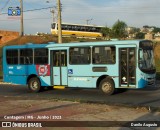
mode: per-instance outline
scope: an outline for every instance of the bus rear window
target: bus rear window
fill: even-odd
[[[40,48],[41,49],[35,49],[34,54],[34,63],[37,64],[43,64],[41,65],[45,64],[48,64],[48,49],[44,49]]]
[[[14,64],[12,65],[17,64],[18,64],[18,50],[7,50],[6,53],[7,64]]]

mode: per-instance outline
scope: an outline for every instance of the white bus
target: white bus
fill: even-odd
[[[85,37],[98,38],[102,37],[102,35],[101,30],[102,26],[89,25],[75,24],[62,23],[62,35],[65,36],[81,37]],[[51,33],[54,35],[58,35],[58,23],[52,23],[51,28]]]

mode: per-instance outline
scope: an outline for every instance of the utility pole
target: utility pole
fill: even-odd
[[[24,35],[24,31],[23,18],[23,0],[20,0],[20,4],[21,12],[21,23],[20,36],[23,36]]]
[[[61,19],[61,4],[60,0],[57,0],[57,5],[58,3],[57,7],[58,5],[58,43],[62,43],[62,35],[61,22],[62,24]]]

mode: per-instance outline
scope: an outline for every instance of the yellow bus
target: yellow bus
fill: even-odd
[[[66,36],[81,37],[85,37],[98,38],[102,37],[102,35],[101,30],[102,26],[88,25],[74,24],[62,23],[62,36]],[[51,28],[51,33],[54,35],[58,35],[58,23],[52,23]]]

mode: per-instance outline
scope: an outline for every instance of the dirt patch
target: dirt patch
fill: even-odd
[[[118,124],[121,123],[131,121],[131,122],[138,121],[138,122],[145,121],[160,121],[160,112],[153,112],[149,110],[151,109],[144,107],[129,107],[115,106],[103,104],[85,103],[74,102],[68,101],[64,101],[56,99],[49,99],[30,100],[28,99],[22,100],[23,95],[19,95],[22,97],[16,98],[15,98],[11,96],[10,98],[6,98],[5,96],[1,96],[0,101],[0,121],[7,122],[27,122],[25,121],[32,122],[42,122],[43,129],[46,130],[54,129],[59,130],[114,130],[129,130],[129,128],[113,127],[113,126]],[[74,126],[66,127],[61,127],[61,125],[66,125],[66,121],[67,122],[71,124],[80,126],[85,124],[86,127],[80,127],[70,128]],[[102,127],[102,125],[106,125],[107,122],[109,126],[112,125],[112,129],[111,127]],[[49,126],[55,128],[47,128],[43,125]],[[17,130],[19,128],[12,128],[13,130]],[[92,125],[96,125],[96,127],[91,127],[89,126],[94,126]],[[59,125],[59,127],[55,127],[55,125]],[[140,129],[137,127],[135,127],[135,129]],[[56,121],[59,124],[55,124]],[[77,123],[77,120],[79,124],[75,124]],[[19,94],[21,93],[17,93],[17,95]],[[35,97],[31,97],[31,99],[33,98]],[[28,128],[31,129],[33,128]]]
[[[128,108],[124,107],[114,106],[99,104],[94,104],[82,103],[65,101],[45,100],[19,100],[5,101],[5,98],[0,101],[0,120],[3,121],[160,121],[160,112],[156,112],[152,113],[148,109],[144,108]],[[10,116],[14,117],[16,118],[10,118],[12,117]],[[26,117],[24,118],[19,118],[21,117]],[[8,117],[8,119],[5,118]]]
[[[10,31],[0,30],[0,46],[1,46],[7,42],[17,38],[18,36],[19,38],[19,32]]]

